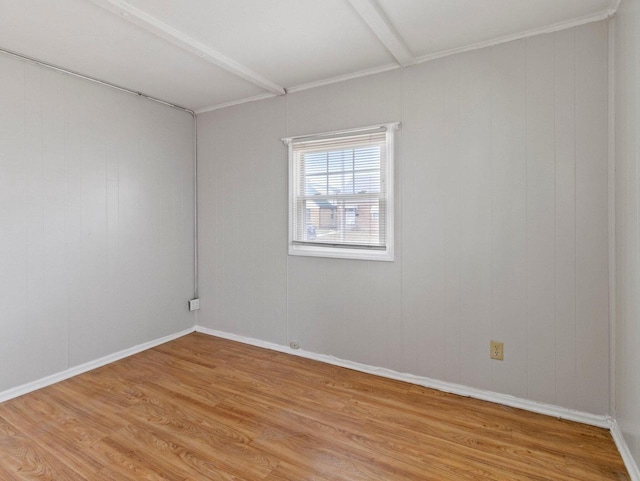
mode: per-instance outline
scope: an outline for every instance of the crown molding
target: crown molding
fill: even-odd
[[[389,71],[401,69],[398,64],[389,64],[384,66],[357,72],[334,77],[292,87],[286,89],[287,94],[298,92],[315,88],[342,82],[372,75]],[[263,94],[255,96],[249,97],[201,108],[196,110],[196,114],[199,114],[259,100],[263,100],[275,96],[274,94]]]
[[[397,70],[401,68],[398,64],[389,64],[386,65],[356,72],[333,77],[295,86],[287,89],[287,93],[292,93],[315,88],[359,78],[381,73],[393,70]]]
[[[420,64],[457,54],[494,46],[512,41],[533,37],[538,35],[551,33],[607,19],[615,16],[621,0],[612,0],[611,7],[604,11],[563,22],[518,33],[457,48],[420,56],[415,59],[415,64]],[[286,93],[293,93],[311,89],[399,69],[403,68],[397,64],[390,64],[382,66],[312,82],[298,85],[286,89]],[[197,114],[272,97],[274,94],[265,94],[236,100],[214,105],[196,110]],[[109,0],[91,0],[95,1],[111,1]]]
[[[204,113],[221,109],[250,102],[268,99],[278,96],[277,94],[269,93],[265,93],[254,96],[217,104],[199,109],[195,110],[195,113],[199,115]]]
[[[513,34],[460,47],[421,56],[416,59],[416,63],[420,64],[441,58],[465,52],[491,47],[509,42],[568,29],[599,21],[610,18],[613,14],[612,9],[607,10],[570,20]]]

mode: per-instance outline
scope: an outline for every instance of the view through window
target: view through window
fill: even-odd
[[[384,142],[376,141],[373,145],[369,144],[336,150],[306,152],[301,160],[304,173],[304,183],[305,197],[299,200],[306,210],[306,227],[300,240],[320,243],[362,245],[384,245],[384,233],[380,229],[379,217],[380,203],[385,201],[381,197],[381,160]]]

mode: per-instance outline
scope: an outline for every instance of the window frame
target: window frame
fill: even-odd
[[[394,205],[395,133],[399,128],[400,122],[393,122],[384,124],[292,137],[282,139],[288,149],[288,255],[377,261],[394,261],[394,222]],[[294,239],[295,211],[294,207],[296,186],[295,187],[294,158],[293,151],[295,143],[313,140],[331,139],[360,134],[385,128],[386,161],[381,176],[385,177],[386,235],[385,249],[378,249],[363,247],[348,247],[295,244]]]

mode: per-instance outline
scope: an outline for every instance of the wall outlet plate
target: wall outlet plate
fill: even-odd
[[[189,300],[189,309],[190,311],[194,311],[199,310],[200,304],[200,300],[197,298]]]
[[[499,341],[495,341],[491,340],[490,345],[490,358],[496,360],[500,360],[501,362],[504,358],[504,347],[503,343]]]

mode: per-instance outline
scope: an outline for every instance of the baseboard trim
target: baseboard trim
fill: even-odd
[[[65,370],[25,384],[0,392],[0,403],[23,395],[97,368],[122,359],[189,334],[195,331],[194,327],[185,330],[131,347],[123,350],[103,357]]]
[[[640,470],[630,451],[619,425],[615,419],[610,419],[610,430],[615,443],[620,453],[629,474],[631,481],[640,481]]]
[[[286,346],[253,338],[242,336],[200,326],[196,326],[195,330],[198,332],[251,345],[315,360],[355,370],[388,378],[407,382],[445,392],[487,401],[563,419],[569,420],[607,429],[611,427],[611,422],[609,417],[605,415],[598,415],[534,401],[494,392],[410,374],[350,361],[328,355],[315,353],[299,349],[292,349]]]
[[[299,349],[295,350],[279,344],[199,326],[196,326],[167,336],[143,343],[26,384],[0,392],[0,403],[6,401],[122,359],[195,332],[201,333],[293,355],[392,379],[403,381],[441,391],[491,402],[572,421],[609,429],[629,473],[631,481],[640,481],[640,470],[628,447],[617,421],[610,417],[574,410],[494,392],[396,371],[341,359],[334,356],[316,353]]]

